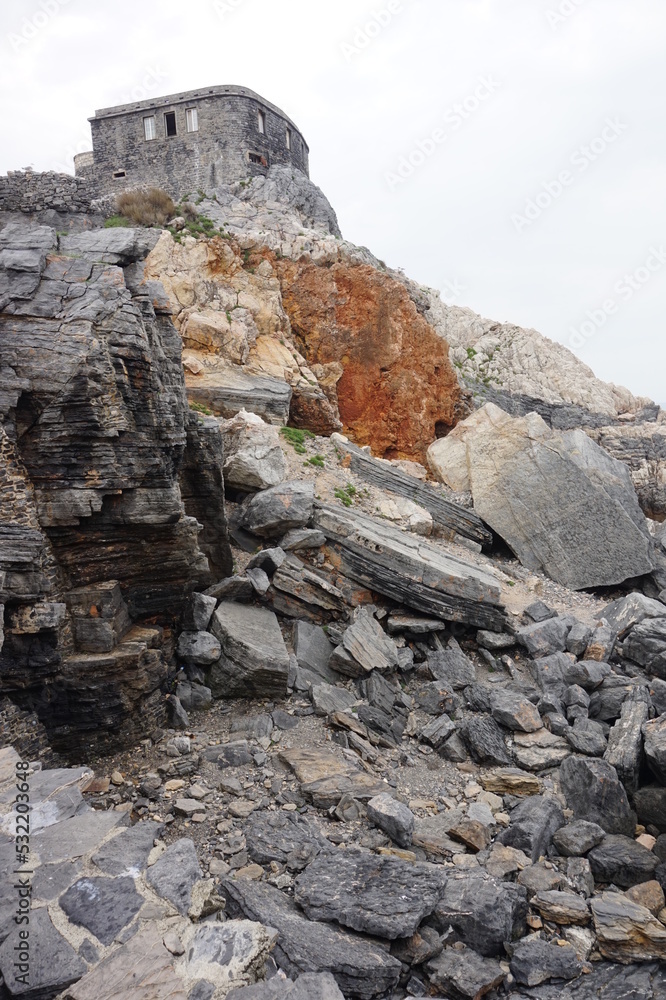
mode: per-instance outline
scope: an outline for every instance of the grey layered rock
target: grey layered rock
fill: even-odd
[[[82,878],[73,885],[59,898],[59,904],[72,923],[84,927],[96,936],[103,945],[109,945],[124,927],[132,921],[144,903],[144,899],[136,890],[133,877],[117,876],[113,878]]]
[[[563,674],[563,681],[569,685],[577,685],[589,692],[597,689],[611,672],[611,668],[608,663],[591,660],[582,660],[564,665]]]
[[[666,618],[646,619],[632,629],[623,644],[623,652],[625,657],[644,667],[649,674],[666,679]]]
[[[584,925],[589,922],[590,916],[587,903],[575,893],[555,890],[547,891],[539,891],[532,901],[532,905],[537,908],[544,919],[563,926],[576,925]]]
[[[513,731],[528,732],[534,732],[544,727],[538,710],[532,703],[523,696],[506,688],[498,688],[492,690],[490,699],[492,716],[495,720],[506,728]]]
[[[396,645],[390,637],[386,634],[373,616],[366,609],[361,609],[358,613],[355,621],[345,632],[342,639],[342,645],[348,654],[359,667],[357,675],[361,676],[374,670],[388,670],[397,668],[399,662]]]
[[[622,704],[629,696],[633,696],[639,688],[643,688],[647,693],[648,687],[647,682],[640,677],[632,678],[612,673],[605,678],[599,688],[592,693],[590,703],[590,716],[601,721],[613,722],[620,717]]]
[[[591,906],[599,950],[608,961],[623,963],[661,961],[666,960],[666,927],[646,908],[632,901],[624,894],[613,892],[606,892],[592,900]],[[656,1000],[662,991],[658,988],[654,995]]]
[[[177,649],[178,656],[185,662],[204,667],[209,667],[219,659],[222,649],[219,640],[205,630],[198,632],[183,632],[179,637]]]
[[[645,700],[634,700],[631,696],[622,705],[620,718],[611,729],[608,739],[608,745],[603,758],[616,769],[619,778],[629,793],[635,793],[639,786],[639,779],[643,756],[643,746],[642,727],[647,722],[649,708]]]
[[[659,862],[657,856],[640,844],[629,837],[618,835],[610,835],[598,846],[591,850],[587,856],[596,881],[616,884],[624,889],[652,879]]]
[[[183,619],[183,626],[185,631],[194,632],[204,632],[208,629],[214,611],[217,605],[217,601],[215,597],[200,593],[193,593],[186,607]]]
[[[367,804],[368,819],[387,834],[400,847],[407,848],[411,845],[415,822],[414,816],[410,809],[387,793],[383,793],[372,798]]]
[[[455,949],[446,949],[436,958],[428,963],[427,969],[430,981],[434,987],[452,996],[466,1000],[476,1000],[502,984],[506,975],[498,962],[491,958],[484,958],[468,948],[464,948],[459,951]]]
[[[650,824],[655,826],[662,834],[666,832],[666,787],[646,787],[637,790],[634,795],[634,805],[636,809],[639,822],[645,825]]]
[[[553,843],[560,854],[566,857],[585,855],[604,840],[606,833],[598,824],[582,820],[578,820],[561,827],[553,836]]]
[[[266,884],[239,880],[223,879],[222,890],[227,900],[227,911],[233,915],[238,913],[278,929],[278,937],[274,954],[279,967],[294,979],[302,972],[316,973],[327,972],[332,974],[343,994],[366,1000],[384,995],[398,983],[402,967],[400,962],[372,940],[321,922],[307,920],[286,896]]]
[[[532,936],[518,943],[514,949],[510,964],[511,973],[520,985],[535,986],[550,980],[571,980],[576,978],[582,973],[582,965],[571,945],[567,944],[563,946]]]
[[[356,695],[342,687],[322,683],[311,685],[310,696],[313,704],[318,715],[326,716],[338,712],[348,711],[358,700]]]
[[[242,525],[246,530],[263,537],[279,537],[291,529],[307,526],[313,514],[314,500],[314,488],[311,482],[285,482],[280,485],[263,491],[245,503],[242,512]]]
[[[643,729],[645,756],[651,771],[662,785],[666,785],[666,714],[658,718],[645,723]]]
[[[193,886],[203,876],[192,840],[183,838],[172,843],[154,865],[148,869],[146,877],[148,883],[158,895],[172,903],[181,915],[187,915],[191,905]]]
[[[299,667],[331,684],[335,684],[338,679],[337,675],[329,666],[329,661],[334,648],[322,627],[297,620],[294,624],[293,641],[294,649]]]
[[[281,812],[275,813],[260,812],[246,821],[244,828],[248,854],[255,863],[262,865],[269,865],[274,861],[280,864],[287,864],[291,856],[307,847],[312,852],[312,859],[322,852],[330,854],[333,850],[331,843],[318,829],[313,823],[297,814]]]
[[[320,856],[296,879],[295,899],[311,920],[335,921],[354,930],[391,940],[408,937],[415,933],[423,919],[434,912],[446,885],[446,876],[435,869],[422,865],[408,863],[393,857],[384,857],[350,850],[329,856]]]
[[[285,551],[279,546],[275,547],[265,548],[254,555],[249,561],[247,567],[248,570],[257,568],[263,570],[269,577],[273,575],[285,561],[286,555]]]
[[[420,732],[420,738],[438,751],[445,744],[456,730],[456,724],[446,715],[442,715],[426,725]]]
[[[571,756],[564,761],[560,768],[560,779],[562,790],[568,805],[573,811],[575,819],[584,819],[599,825],[608,833],[632,835],[635,827],[635,814],[630,808],[626,792],[617,775],[616,769],[604,761]]]
[[[513,765],[513,760],[506,746],[502,732],[495,720],[489,716],[479,715],[469,717],[460,728],[460,734],[473,759],[479,764],[494,765]]]
[[[136,876],[146,867],[147,861],[155,840],[163,828],[163,824],[152,821],[146,821],[137,824],[123,831],[104,844],[92,859],[94,863],[99,869],[107,874],[115,876]]]
[[[504,944],[524,935],[526,929],[527,901],[525,889],[513,883],[501,882],[483,873],[472,870],[450,876],[435,913],[436,918],[443,931],[452,926],[458,939],[478,953],[485,956],[503,955]]]
[[[216,638],[221,642],[223,652],[220,659],[210,672],[209,683],[214,695],[222,697],[285,695],[289,670],[289,657],[276,616],[269,610],[227,602],[223,602],[214,613],[211,629]]]
[[[326,537],[323,532],[316,529],[301,528],[289,530],[281,540],[281,547],[286,551],[298,551],[322,547],[326,541]]]
[[[542,658],[557,652],[563,652],[566,648],[566,642],[572,624],[569,618],[556,617],[524,627],[517,632],[516,637],[519,643],[526,648],[534,658]]]
[[[220,768],[237,767],[251,764],[253,760],[247,740],[236,740],[223,745],[218,745],[206,748],[203,753],[205,759],[217,763]]]
[[[588,645],[592,632],[592,628],[579,621],[575,621],[568,635],[566,649],[574,655],[579,656],[583,655]]]
[[[344,576],[379,594],[426,615],[440,618],[444,621],[463,621],[480,628],[503,631],[506,621],[497,579],[477,566],[444,552],[441,548],[379,520],[353,510],[316,503],[315,526],[322,530],[340,559],[340,570]]]
[[[607,741],[601,724],[584,717],[575,719],[573,727],[566,731],[565,738],[573,749],[578,752],[593,757],[601,757],[607,749]]]
[[[248,490],[262,490],[276,486],[286,479],[287,467],[277,428],[264,422],[257,414],[242,410],[233,417],[220,425],[224,446],[224,475],[225,483],[237,489]]]
[[[429,448],[428,456],[431,466],[446,480],[446,465],[458,455],[457,469],[462,470],[455,488],[471,489],[476,512],[511,548],[526,568],[545,571],[551,578],[573,590],[619,583],[654,570],[651,538],[626,465],[610,457],[581,430],[562,432],[551,430],[542,418],[534,411],[517,420],[489,403]]]
[[[211,376],[204,374],[188,380],[188,400],[208,406],[216,416],[231,418],[241,410],[250,410],[273,424],[284,425],[288,424],[292,389],[284,380],[267,376],[256,375],[237,365],[220,366]]]
[[[42,863],[55,863],[81,857],[96,848],[114,828],[127,826],[127,814],[112,812],[91,812],[82,813],[71,818],[49,826],[32,838],[32,846],[39,856]]]
[[[15,950],[22,942],[19,936],[22,927],[15,924],[0,949],[0,971],[8,988],[8,995],[42,998],[54,997],[81,977],[88,970],[85,962],[79,957],[70,944],[56,929],[46,909],[36,909],[30,914],[29,939],[28,984],[27,989],[15,979],[17,972],[15,965],[17,954]]]
[[[621,640],[636,626],[647,619],[666,618],[666,606],[659,601],[650,598],[639,592],[635,592],[619,599],[610,604],[601,612],[601,616]]]
[[[503,831],[497,839],[506,846],[510,846],[523,851],[534,863],[545,853],[556,831],[564,825],[564,816],[557,800],[544,796],[532,796],[523,800],[511,813],[511,823],[507,830]]]
[[[454,690],[461,690],[476,681],[476,669],[473,663],[464,653],[456,640],[451,638],[446,649],[431,653],[428,657],[428,667],[435,679],[441,681]]]

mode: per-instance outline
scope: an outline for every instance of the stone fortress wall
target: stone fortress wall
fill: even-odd
[[[176,198],[265,174],[271,165],[291,166],[309,176],[308,146],[295,124],[278,108],[247,88],[231,86],[217,86],[100,110],[90,119],[94,151],[80,154],[75,158],[76,177],[87,181],[96,198],[139,187],[158,186]]]

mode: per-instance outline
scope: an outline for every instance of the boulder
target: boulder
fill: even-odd
[[[296,880],[294,898],[311,920],[336,922],[351,929],[390,940],[413,936],[423,920],[434,912],[446,885],[446,877],[435,868],[406,862],[394,857],[382,857],[349,849],[330,856],[319,855]]]
[[[623,652],[624,656],[643,667],[649,674],[666,680],[666,617],[646,619],[632,628],[623,644]]]
[[[639,822],[645,825],[653,825],[662,833],[666,833],[666,787],[644,787],[636,791],[634,795],[634,802]]]
[[[387,793],[383,793],[369,800],[367,807],[368,819],[387,834],[400,848],[409,848],[411,845],[415,822],[414,816],[410,809]]]
[[[607,883],[613,883],[623,888],[628,888],[634,885],[652,880],[659,863],[657,856],[632,838],[620,835],[608,835],[603,842],[589,852],[588,859],[596,881]]]
[[[473,950],[486,957],[504,954],[504,944],[523,936],[526,930],[527,900],[525,888],[512,883],[499,881],[480,871],[472,870],[451,875],[435,912],[435,917],[442,930],[452,927],[457,938]]]
[[[604,761],[570,756],[560,766],[560,782],[564,796],[576,819],[583,819],[599,824],[607,833],[633,835],[635,826],[636,815],[630,808],[626,792],[618,777],[616,769]]]
[[[565,732],[565,737],[570,746],[577,752],[593,757],[602,757],[607,749],[607,741],[601,724],[585,717],[575,719],[573,726]]]
[[[187,663],[203,667],[209,667],[218,660],[222,652],[220,641],[206,631],[199,631],[195,632],[183,632],[179,637],[177,649],[177,656]]]
[[[619,640],[623,639],[634,627],[647,619],[666,618],[666,606],[659,601],[650,598],[639,592],[634,592],[611,603],[601,612],[601,616],[616,634]]]
[[[637,904],[621,893],[613,892],[606,892],[592,900],[591,907],[599,951],[608,961],[626,964],[637,962],[662,962],[666,960],[666,927],[645,907]]]
[[[224,601],[217,609],[213,617],[211,630],[222,646],[222,655],[210,672],[209,683],[215,697],[268,697],[286,694],[289,665],[289,657],[276,616],[269,610]]]
[[[466,719],[460,729],[460,734],[472,758],[479,764],[492,766],[499,765],[511,765],[513,761],[505,743],[502,731],[493,718],[485,715],[473,715]]]
[[[562,827],[556,831],[553,837],[553,843],[560,854],[566,857],[575,857],[585,855],[604,840],[606,833],[598,824],[582,820],[576,820]]]
[[[492,689],[491,698],[491,712],[494,719],[509,730],[530,733],[543,728],[543,723],[538,710],[529,700],[517,693],[505,688]]]
[[[525,647],[534,658],[542,658],[557,652],[563,652],[566,648],[567,637],[571,628],[571,619],[562,617],[555,617],[530,625],[519,630],[516,635],[518,642]]]
[[[616,769],[619,778],[629,794],[635,793],[639,786],[639,780],[643,756],[643,744],[642,729],[648,718],[649,711],[647,701],[641,697],[636,698],[629,696],[622,705],[620,718],[611,729],[608,739],[608,745],[603,758]],[[643,689],[637,689],[642,693]]]
[[[251,533],[265,537],[279,537],[290,529],[307,526],[313,514],[314,500],[314,485],[310,482],[291,481],[262,491],[245,503],[242,509],[242,526]]]
[[[399,662],[397,648],[394,642],[383,630],[372,614],[363,608],[358,611],[355,621],[345,631],[342,638],[342,646],[356,665],[356,676],[362,676],[376,670],[387,670],[397,668]]]
[[[521,850],[535,862],[546,853],[555,833],[564,825],[564,817],[560,806],[556,799],[540,795],[525,798],[512,812],[510,826],[497,837],[499,843]]]
[[[435,959],[429,962],[427,968],[430,981],[433,986],[447,995],[466,1000],[477,1000],[501,985],[506,975],[499,963],[494,958],[484,958],[468,948],[457,949],[447,948]]]
[[[476,681],[476,668],[469,658],[465,655],[456,639],[452,638],[447,645],[446,649],[433,652],[428,656],[428,667],[434,679],[441,681],[454,690],[461,690]]]
[[[457,425],[449,435],[434,442],[427,451],[428,463],[437,478],[458,490],[471,490],[476,512],[512,549],[521,562],[531,570],[541,570],[560,583],[574,590],[618,584],[625,580],[650,573],[655,568],[651,538],[626,465],[610,457],[581,430],[562,432],[552,430],[536,412],[517,419],[489,403]],[[448,472],[449,463],[458,471],[454,483]]]
[[[256,414],[243,410],[227,421],[219,423],[224,444],[224,477],[226,485],[242,490],[262,490],[276,486],[285,480],[287,475],[287,463],[281,447],[278,429],[272,425],[264,422],[261,417]]]
[[[514,949],[510,964],[511,973],[519,984],[532,987],[551,980],[574,980],[582,973],[582,965],[571,944],[559,945],[534,936],[530,936],[517,944]]]

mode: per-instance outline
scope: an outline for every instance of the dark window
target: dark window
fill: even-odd
[[[174,136],[177,134],[176,125],[176,116],[175,112],[169,112],[164,114],[165,122],[165,131],[167,136]]]
[[[262,134],[266,134],[266,114],[262,111],[258,111],[258,121],[257,123],[259,132]]]
[[[267,167],[268,165],[267,159],[263,155],[251,152],[248,153],[249,160],[251,163]]]
[[[113,173],[113,178],[116,179],[122,178],[126,177],[126,171],[124,170],[118,170]]]

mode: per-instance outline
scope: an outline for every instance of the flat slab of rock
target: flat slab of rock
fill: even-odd
[[[453,690],[460,690],[476,682],[476,669],[473,663],[465,654],[456,640],[451,638],[445,650],[435,651],[428,656],[428,667],[434,678],[445,683]]]
[[[214,695],[221,697],[259,697],[282,696],[286,694],[289,669],[289,657],[276,616],[273,612],[266,609],[223,601],[213,615],[211,630],[222,646],[223,654],[217,664],[211,669],[209,683]]]
[[[600,617],[606,620],[611,629],[615,632],[620,640],[636,625],[647,619],[666,617],[666,605],[656,600],[647,597],[639,592],[635,592],[619,599],[608,605],[601,613]]]
[[[345,632],[342,639],[342,645],[349,655],[359,667],[358,675],[361,676],[374,670],[388,670],[397,668],[399,663],[397,647],[393,641],[383,630],[375,618],[365,609],[361,609],[354,622]]]
[[[127,826],[128,819],[127,814],[112,812],[91,812],[78,815],[46,828],[32,839],[32,848],[39,856],[41,863],[53,863],[78,858],[95,849],[114,828]]]
[[[187,374],[185,379],[189,401],[202,404],[210,408],[214,414],[228,419],[234,416],[242,410],[255,413],[270,423],[284,426],[288,423],[292,389],[284,380],[250,374],[244,369],[234,366],[226,366],[218,369],[213,373],[195,376]]]
[[[115,876],[137,876],[146,866],[148,857],[153,847],[154,841],[164,826],[160,822],[146,821],[137,824],[123,831],[113,838],[105,843],[92,859],[95,865],[104,873]]]
[[[197,857],[194,845],[191,840],[183,838],[171,844],[154,865],[148,869],[146,877],[148,883],[158,895],[167,900],[184,916],[188,914],[192,901],[192,890],[197,881],[202,878],[202,873]]]
[[[262,983],[232,991],[228,996],[227,1000],[345,1000],[333,976],[328,973],[317,974],[307,973],[300,976],[295,982],[277,977]]]
[[[415,933],[423,919],[433,913],[446,885],[446,876],[427,866],[410,864],[393,857],[379,857],[366,853],[349,851],[317,858],[296,880],[295,899],[310,919],[336,922],[354,930],[390,940],[409,937]]]
[[[641,767],[643,760],[643,743],[642,728],[648,718],[648,706],[646,701],[629,698],[622,705],[620,718],[611,729],[608,738],[608,745],[603,758],[616,769],[619,778],[627,791],[632,794],[638,790]]]
[[[297,814],[280,812],[276,813],[260,812],[245,823],[244,828],[248,854],[255,863],[266,866],[273,861],[287,865],[294,852],[302,852],[306,847],[312,859],[322,852],[331,853],[334,849],[331,843],[316,827],[313,823]]]
[[[633,902],[621,893],[607,892],[591,900],[591,907],[599,950],[604,957],[610,961],[625,964],[636,962],[666,961],[666,928],[648,909]]]
[[[499,768],[495,771],[481,775],[480,781],[486,791],[490,791],[502,795],[507,794],[517,796],[527,796],[539,794],[542,786],[540,779],[531,774],[516,768]]]
[[[620,835],[608,835],[601,844],[591,850],[587,857],[596,880],[605,883],[613,883],[623,888],[627,888],[652,879],[660,861],[657,856],[632,838]]]
[[[585,855],[604,840],[606,833],[598,824],[582,820],[577,820],[559,828],[553,836],[553,843],[560,854],[566,857],[575,857]]]
[[[237,913],[279,929],[274,955],[278,965],[293,979],[303,972],[315,973],[330,972],[344,995],[366,1000],[382,996],[397,985],[402,967],[401,963],[382,947],[369,939],[326,923],[307,920],[291,901],[277,890],[265,884],[239,880],[223,879],[222,891],[227,900],[227,909],[233,916]]]
[[[489,573],[426,541],[359,512],[316,502],[314,523],[325,535],[340,559],[340,570],[345,576],[382,595],[425,614],[446,620],[466,622],[480,628],[502,631],[505,623],[505,614],[501,601],[501,590],[497,579]]]
[[[104,945],[110,945],[118,933],[131,922],[145,901],[136,890],[133,878],[126,876],[118,876],[114,878],[83,878],[74,883],[59,899],[59,904],[72,923],[86,928]]]
[[[428,461],[435,474],[454,489],[471,490],[477,514],[510,546],[522,564],[532,570],[542,570],[554,580],[574,590],[619,583],[651,572],[654,567],[651,539],[627,467],[594,443],[582,430],[553,431],[535,411],[520,418],[513,417],[490,402],[455,427],[448,436],[433,443],[428,451]],[[447,470],[452,467],[456,470],[455,483]]]
[[[351,762],[337,757],[330,753],[307,748],[281,751],[280,759],[292,769],[300,783],[302,792],[320,808],[327,809],[338,804],[343,795],[348,794],[364,802],[386,791],[386,785],[366,772],[357,770]]]
[[[586,925],[590,919],[588,904],[575,893],[553,890],[538,892],[532,901],[532,905],[537,908],[544,919],[564,926],[575,925]]]
[[[11,996],[54,997],[80,978],[87,970],[87,966],[71,945],[54,926],[46,909],[34,909],[30,915],[29,936],[29,959],[25,964],[28,968],[17,970],[14,964],[17,958],[16,950],[23,943],[19,935],[22,927],[15,924],[0,949],[0,971],[6,984],[11,984]],[[27,974],[26,985],[16,982],[16,974]]]

